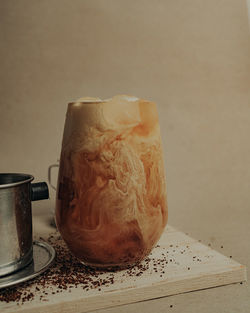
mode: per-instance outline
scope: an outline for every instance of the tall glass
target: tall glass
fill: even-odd
[[[89,98],[83,98],[76,102],[69,103],[66,118],[62,146],[57,190],[56,213],[56,222],[59,230],[64,240],[73,254],[87,265],[104,268],[117,267],[126,267],[141,261],[144,257],[148,255],[159,239],[167,223],[166,183],[162,148],[156,103],[127,96],[116,96],[111,99],[105,100]]]

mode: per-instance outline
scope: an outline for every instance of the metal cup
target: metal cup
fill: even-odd
[[[31,201],[46,199],[49,197],[48,187],[45,182],[31,184],[34,178],[33,175],[12,173],[0,173],[0,277],[14,272],[21,269],[31,263],[33,259],[32,217],[31,206]]]

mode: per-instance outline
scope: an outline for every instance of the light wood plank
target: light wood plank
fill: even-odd
[[[115,272],[115,284],[108,286],[102,286],[100,291],[93,289],[83,291],[80,287],[72,289],[70,294],[67,290],[59,294],[52,295],[48,288],[48,301],[44,302],[39,301],[38,294],[33,301],[18,306],[14,303],[0,303],[0,311],[3,313],[10,313],[14,312],[23,313],[68,313],[87,312],[93,310],[126,304],[161,297],[197,290],[240,282],[246,280],[246,267],[206,246],[170,226],[168,226],[161,239],[158,246],[152,252],[151,258],[155,260],[161,259],[167,255],[168,263],[164,268],[165,273],[161,273],[161,265],[158,272],[153,271],[153,263],[151,262],[148,270],[138,277],[134,276],[124,276],[125,271]],[[104,272],[103,279],[107,275]],[[37,294],[34,286],[34,293]],[[172,262],[168,261],[172,258]]]

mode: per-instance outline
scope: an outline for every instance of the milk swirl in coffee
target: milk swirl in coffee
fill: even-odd
[[[86,264],[99,267],[110,267],[114,266],[125,267],[141,261],[152,249],[161,236],[167,221],[166,183],[162,148],[156,103],[128,96],[116,96],[107,100],[102,100],[98,98],[82,98],[68,105],[61,154],[57,193],[56,220],[59,231],[72,253]]]

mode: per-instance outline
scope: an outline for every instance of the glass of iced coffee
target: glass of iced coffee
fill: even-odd
[[[166,183],[161,138],[156,103],[129,96],[115,96],[111,99],[103,100],[96,98],[82,98],[75,102],[69,103],[66,118],[62,146],[57,190],[56,211],[56,221],[58,229],[71,252],[85,264],[98,268],[127,267],[139,262],[147,256],[159,239],[167,223],[167,216]]]

